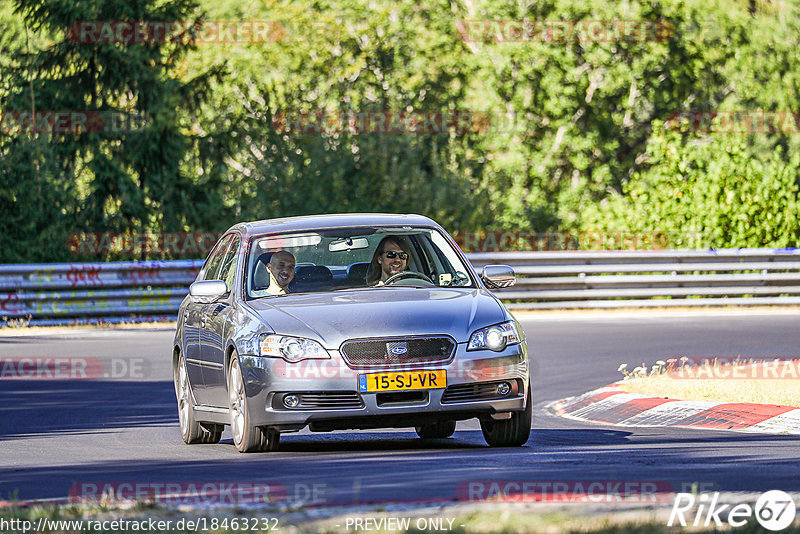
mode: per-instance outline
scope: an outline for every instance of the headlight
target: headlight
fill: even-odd
[[[331,357],[324,348],[316,341],[310,339],[272,334],[261,337],[260,350],[260,356],[282,358],[288,362],[293,363],[306,359],[328,359]]]
[[[504,323],[481,329],[473,333],[470,338],[467,350],[472,350],[489,349],[497,352],[504,350],[507,346],[519,343],[521,339],[514,321],[509,321]]]

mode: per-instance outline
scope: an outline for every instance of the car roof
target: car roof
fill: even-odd
[[[347,213],[345,214],[334,214],[299,216],[239,223],[233,226],[229,231],[241,231],[247,236],[270,233],[304,231],[310,231],[322,229],[356,227],[367,226],[408,226],[441,228],[436,222],[429,218],[421,215],[411,214],[361,213]]]

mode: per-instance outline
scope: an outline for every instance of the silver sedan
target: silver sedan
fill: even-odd
[[[529,439],[532,413],[527,347],[521,327],[489,289],[513,285],[516,275],[509,266],[485,266],[479,277],[451,237],[435,222],[419,215],[347,214],[287,218],[237,224],[227,231],[214,247],[180,307],[173,351],[173,366],[181,432],[185,443],[218,443],[225,425],[230,425],[234,444],[240,452],[277,450],[281,433],[296,432],[307,427],[312,431],[413,427],[422,439],[450,438],[458,421],[477,417],[489,446],[520,446]]]

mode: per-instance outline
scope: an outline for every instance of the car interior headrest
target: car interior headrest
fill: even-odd
[[[269,262],[274,252],[267,252],[260,255],[255,264],[253,275],[253,290],[260,290],[267,289],[270,284],[270,277],[266,266]]]
[[[370,263],[368,262],[357,262],[349,265],[347,271],[347,277],[350,281],[355,282],[362,283],[366,283],[366,277],[369,269]]]
[[[304,265],[296,268],[294,280],[301,283],[314,283],[331,282],[333,278],[332,272],[326,266]]]

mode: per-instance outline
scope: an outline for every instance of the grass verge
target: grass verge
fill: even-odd
[[[170,521],[170,527],[164,528],[162,523],[159,532],[194,532],[230,533],[274,531],[289,534],[331,533],[364,531],[392,533],[450,532],[456,534],[534,534],[546,533],[617,534],[645,534],[682,532],[705,533],[728,531],[746,534],[764,531],[753,518],[744,526],[738,529],[706,527],[667,527],[669,506],[658,510],[643,508],[638,510],[622,509],[616,512],[595,507],[583,508],[557,509],[542,504],[539,511],[529,506],[506,506],[494,511],[453,509],[447,507],[414,511],[388,512],[384,510],[350,512],[334,511],[295,511],[279,513],[237,509],[228,509],[202,513],[148,505],[135,505],[122,510],[104,506],[90,507],[49,505],[0,508],[0,532],[21,533],[25,527],[39,528],[36,532],[119,532],[156,533],[146,522]],[[792,534],[800,534],[800,523],[796,522],[781,532]],[[83,521],[63,528],[56,527],[59,521]],[[202,522],[204,529],[188,528],[188,521]],[[130,522],[118,528],[111,524],[114,520]],[[246,522],[258,525],[255,529],[240,527]],[[131,527],[131,521],[142,521],[141,527]],[[363,521],[360,528],[354,526],[359,518]],[[44,525],[38,523],[41,518],[46,518]],[[403,527],[386,528],[389,524]],[[370,529],[364,526],[368,518]],[[232,528],[233,519],[239,521]]]
[[[112,323],[84,324],[53,326],[32,326],[0,325],[0,336],[29,336],[68,333],[91,330],[137,330],[160,329],[176,329],[176,321],[166,321],[164,322],[134,322]]]
[[[682,358],[658,363],[649,370],[643,365],[628,373],[623,365],[619,367],[625,378],[619,384],[624,391],[654,397],[678,399],[682,400],[769,404],[800,407],[800,359],[757,360],[699,359]]]

